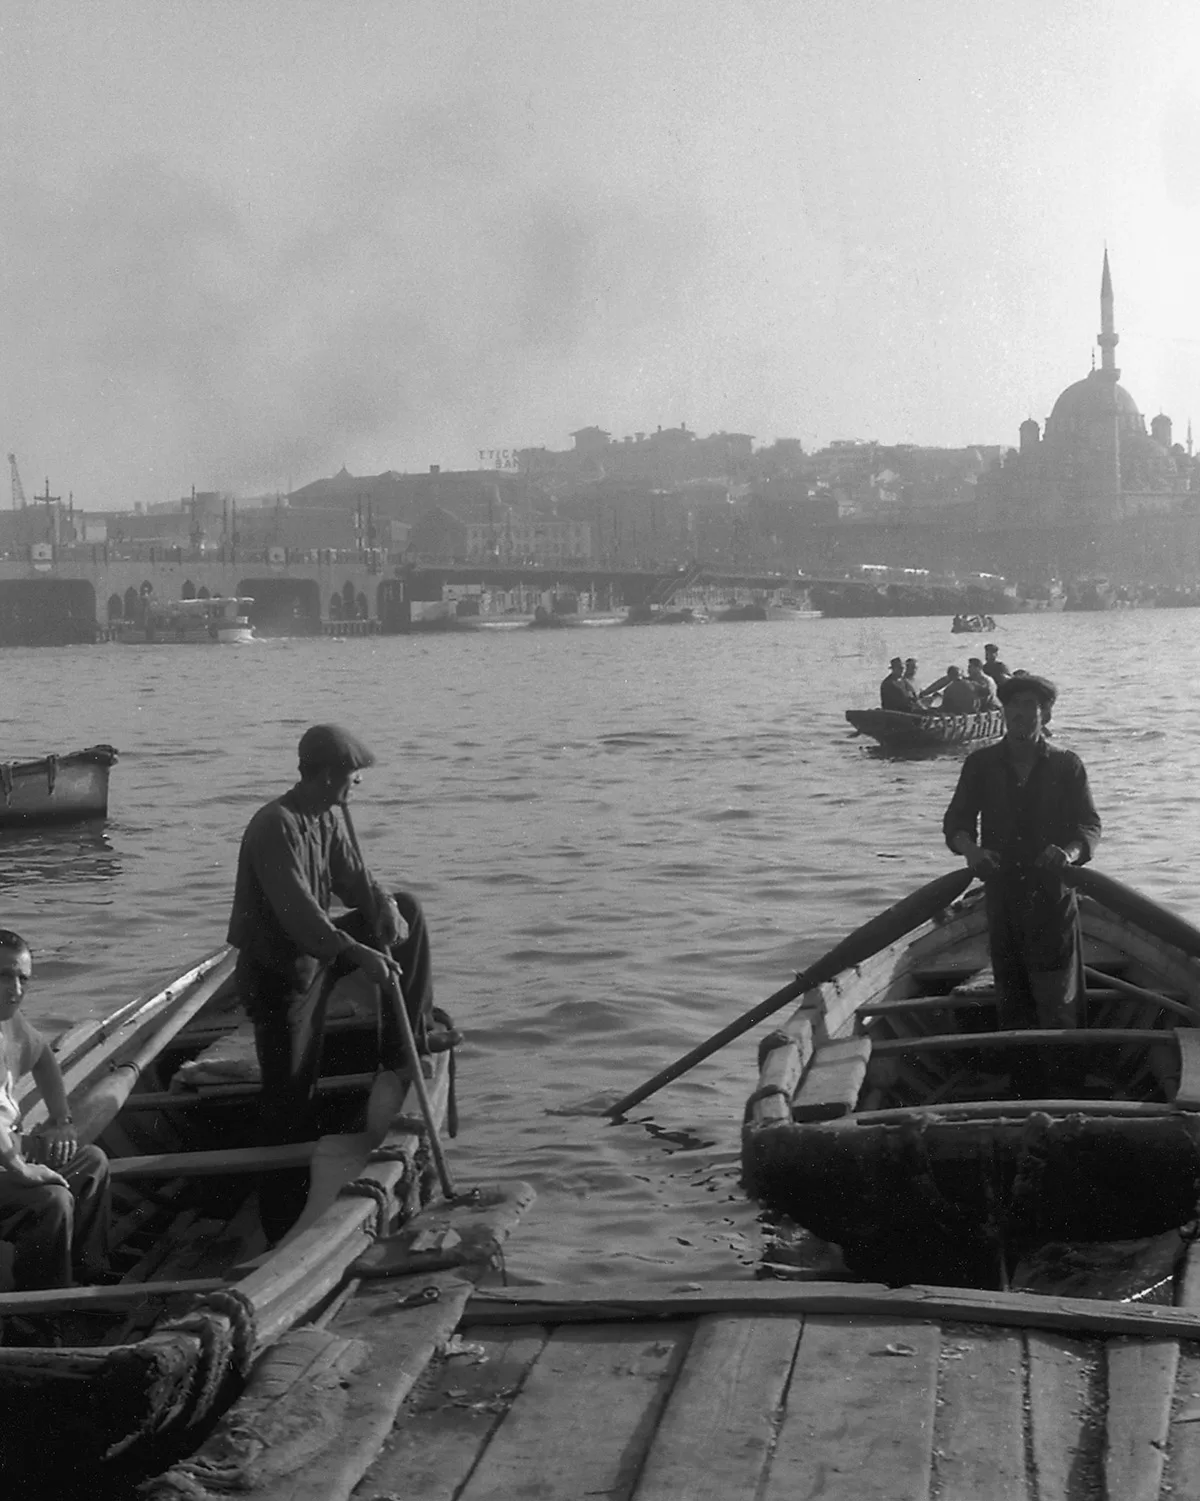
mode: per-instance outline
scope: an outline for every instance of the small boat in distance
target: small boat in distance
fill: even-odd
[[[973,713],[951,714],[938,712],[906,713],[882,709],[846,710],[845,717],[858,734],[869,735],[890,751],[934,750],[965,745],[985,745],[1001,738],[1005,732],[1004,711],[1000,708]]]
[[[109,773],[119,754],[111,745],[98,744],[66,755],[49,755],[38,759],[0,763],[0,828],[22,828],[106,818],[107,814]]]
[[[252,597],[225,596],[159,601],[152,596],[146,600],[141,623],[125,622],[117,626],[116,640],[128,644],[243,644],[257,640],[249,619],[249,611],[254,602]]]
[[[952,633],[978,633],[995,629],[995,621],[991,615],[969,614],[960,614],[954,616],[952,624]]]

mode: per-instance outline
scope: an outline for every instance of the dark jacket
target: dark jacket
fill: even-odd
[[[239,852],[235,888],[227,940],[257,965],[285,974],[303,957],[328,962],[352,943],[347,934],[335,927],[328,914],[334,895],[347,905],[368,910],[384,896],[363,865],[346,832],[342,819],[332,809],[319,813],[305,812],[295,788],[257,811],[246,828]]]

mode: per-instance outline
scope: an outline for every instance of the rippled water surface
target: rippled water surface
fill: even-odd
[[[31,938],[38,971],[29,1011],[48,1028],[105,1010],[222,942],[238,841],[248,814],[293,781],[297,736],[313,720],[337,719],[358,731],[379,756],[352,804],[358,833],[374,871],[423,897],[435,944],[438,997],[468,1034],[460,1065],[461,1133],[449,1156],[460,1182],[507,1176],[530,1179],[540,1196],[509,1251],[514,1278],[733,1276],[758,1254],[759,1224],[738,1190],[738,1131],[762,1025],[646,1102],[618,1127],[572,1110],[605,1091],[628,1091],[773,991],[860,921],[956,862],[940,842],[940,817],[957,772],[957,758],[887,760],[853,737],[842,710],[872,705],[891,655],[918,655],[924,682],[980,647],[932,618],[492,632],[430,637],[270,641],[239,648],[92,647],[0,653],[9,715],[0,756],[19,759],[106,740],[120,748],[106,826],[0,838],[0,921]],[[1007,663],[1052,675],[1062,688],[1055,737],[1084,756],[1106,829],[1097,866],[1200,920],[1200,710],[1195,689],[1200,611],[1004,617],[994,633]]]

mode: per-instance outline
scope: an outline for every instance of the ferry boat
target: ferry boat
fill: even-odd
[[[152,597],[147,600],[142,623],[126,622],[118,626],[116,639],[127,644],[162,643],[185,644],[244,644],[257,639],[249,620],[249,610],[255,599],[244,596],[213,596],[205,598],[158,601]]]

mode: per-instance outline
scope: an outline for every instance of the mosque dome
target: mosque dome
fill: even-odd
[[[1121,419],[1121,428],[1128,430],[1143,431],[1143,420],[1134,399],[1126,389],[1112,380],[1108,372],[1093,370],[1087,377],[1068,386],[1059,396],[1052,410],[1048,426],[1061,432],[1074,430],[1087,425],[1099,418],[1109,418],[1115,410]]]

